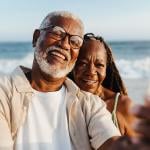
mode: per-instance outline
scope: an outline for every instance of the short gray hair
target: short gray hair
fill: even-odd
[[[49,13],[43,20],[39,28],[40,29],[48,27],[51,23],[52,18],[61,16],[62,17],[66,18],[70,18],[78,22],[81,26],[82,31],[84,32],[84,25],[80,18],[77,16],[67,11],[56,11]]]

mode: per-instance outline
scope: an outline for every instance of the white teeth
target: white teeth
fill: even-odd
[[[65,60],[65,56],[64,56],[57,52],[52,51],[51,54],[55,55]]]
[[[96,83],[97,81],[90,80],[86,79],[83,80],[90,84]]]

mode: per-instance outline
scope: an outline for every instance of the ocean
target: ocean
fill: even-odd
[[[112,49],[116,63],[121,75],[125,81],[127,85],[129,93],[133,99],[138,99],[139,102],[142,97],[147,83],[150,79],[150,41],[128,41],[122,42],[117,41],[113,42],[109,42],[109,44]],[[11,72],[19,65],[30,67],[32,66],[32,63],[34,51],[30,42],[1,42],[0,45],[0,72],[3,73],[9,73]],[[143,91],[143,93],[140,92]]]

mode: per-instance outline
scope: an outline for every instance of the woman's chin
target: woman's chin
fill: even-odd
[[[88,87],[83,88],[84,91],[92,93],[93,95],[96,92],[96,89],[95,88],[88,88]],[[82,89],[82,88],[81,89]]]

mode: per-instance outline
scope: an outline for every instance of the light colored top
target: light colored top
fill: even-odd
[[[116,95],[115,99],[114,108],[112,112],[112,119],[116,127],[120,130],[119,127],[117,116],[116,114],[117,110],[117,106],[119,99],[120,94],[119,91]]]
[[[41,92],[34,90],[34,94],[33,94],[31,103],[29,104],[29,108],[27,118],[25,122],[21,127],[18,132],[15,149],[18,150],[67,150],[71,150],[71,144],[69,134],[66,110],[65,92],[65,88],[63,85],[62,88],[59,90],[55,92],[46,92],[48,93]]]
[[[120,133],[112,121],[111,115],[106,108],[106,104],[97,96],[87,92],[80,90],[70,79],[66,78],[64,85],[66,88],[66,95],[65,100],[67,103],[67,118],[69,130],[69,134],[73,150],[87,150],[98,149],[105,141],[114,136],[119,136]],[[23,124],[24,124],[28,114],[29,104],[32,100],[32,96],[34,92],[31,86],[24,73],[32,70],[22,67],[23,68],[18,67],[11,75],[5,76],[0,76],[0,149],[12,149],[15,144],[18,131]]]

